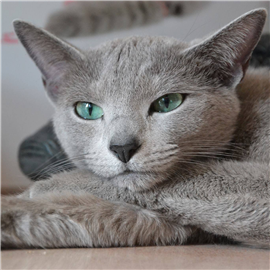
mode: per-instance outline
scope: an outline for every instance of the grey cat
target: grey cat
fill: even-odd
[[[29,54],[42,72],[48,95],[55,107],[54,128],[63,148],[78,169],[54,175],[50,179],[34,183],[28,190],[15,197],[3,197],[2,202],[2,247],[8,248],[43,247],[104,247],[119,246],[174,245],[190,243],[235,243],[264,248],[269,247],[269,92],[269,69],[248,69],[249,58],[260,37],[267,14],[265,9],[257,9],[245,14],[213,35],[201,41],[197,40],[189,44],[168,37],[134,37],[112,41],[85,53],[48,32],[21,21],[14,21],[15,31]]]
[[[58,36],[65,37],[84,36],[107,32],[107,31],[123,29],[159,22],[168,16],[176,16],[190,13],[195,11],[204,6],[205,2],[171,1],[77,1],[71,3],[60,10],[53,13],[48,19],[45,29]]]

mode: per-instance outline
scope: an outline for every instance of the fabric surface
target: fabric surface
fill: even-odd
[[[75,249],[52,249],[20,250],[8,250],[2,251],[2,265],[3,269],[269,269],[269,251],[239,247],[206,245],[199,246],[182,246],[152,247],[113,248]]]

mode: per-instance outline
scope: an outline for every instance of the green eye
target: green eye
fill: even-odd
[[[174,94],[168,94],[161,97],[152,103],[152,111],[156,112],[163,113],[169,112],[175,109],[180,106],[183,101],[183,96],[180,94],[176,93]]]
[[[77,102],[76,106],[75,107],[76,113],[82,118],[86,120],[95,120],[101,118],[103,115],[104,114],[102,108],[92,103],[82,102]]]

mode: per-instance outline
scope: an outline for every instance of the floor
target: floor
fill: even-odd
[[[1,252],[2,262],[2,269],[170,269],[264,269],[269,269],[270,260],[269,259],[269,251],[238,247],[226,246],[180,246],[176,247],[149,247],[127,248],[91,249],[73,249],[29,250],[7,250]]]

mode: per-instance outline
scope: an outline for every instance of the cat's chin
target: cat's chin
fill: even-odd
[[[163,181],[164,177],[160,174],[149,173],[139,172],[124,172],[111,178],[109,180],[112,184],[121,188],[127,188],[132,191],[141,191],[146,190],[151,188],[158,183]]]

